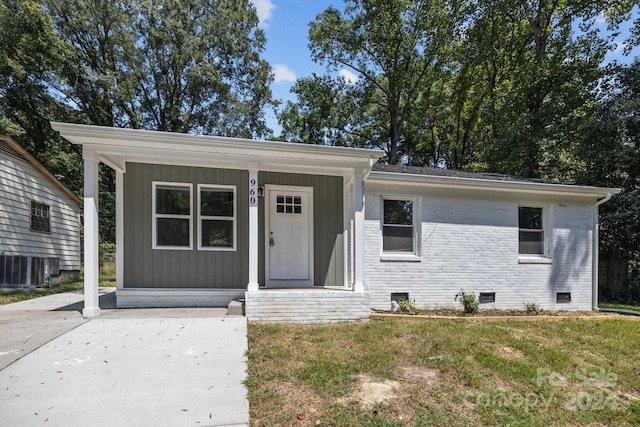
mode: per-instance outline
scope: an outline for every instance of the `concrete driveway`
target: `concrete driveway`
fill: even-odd
[[[55,295],[0,307],[0,424],[15,426],[190,426],[244,426],[249,424],[248,400],[243,382],[246,377],[246,318],[239,316],[226,316],[226,309],[204,308],[174,309],[115,309],[115,296],[112,289],[101,289],[102,316],[89,320],[83,319],[80,313],[82,302],[82,292]]]

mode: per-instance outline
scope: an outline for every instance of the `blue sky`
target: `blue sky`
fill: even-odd
[[[308,23],[315,19],[317,15],[332,5],[340,11],[344,10],[344,2],[340,0],[251,0],[256,7],[260,21],[260,25],[266,33],[267,43],[263,56],[271,65],[274,73],[275,79],[271,87],[274,98],[284,101],[294,99],[289,91],[296,79],[311,75],[311,73],[324,74],[325,66],[313,63],[308,47]],[[607,55],[605,62],[616,60],[626,63],[630,62],[633,57],[640,54],[640,48],[636,48],[629,57],[624,57],[622,53],[624,47],[623,41],[628,37],[629,28],[627,24],[616,41],[618,47]],[[269,112],[267,122],[269,127],[274,131],[274,135],[279,135],[280,129],[273,113]],[[339,71],[347,80],[358,79],[350,70],[345,69]],[[606,25],[602,19],[598,21],[602,31],[606,30]],[[638,16],[639,9],[636,5],[633,16]]]
[[[271,64],[275,79],[271,86],[273,97],[283,101],[294,99],[289,91],[296,79],[311,75],[313,72],[324,75],[325,67],[313,62],[308,47],[308,24],[320,13],[332,5],[339,10],[344,10],[344,2],[339,0],[252,0],[257,9],[261,27],[265,32],[267,40],[266,48],[263,57]],[[273,114],[269,112],[268,125],[274,132],[275,136],[279,135],[280,129]]]

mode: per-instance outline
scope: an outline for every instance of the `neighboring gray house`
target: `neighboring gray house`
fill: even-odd
[[[19,288],[57,284],[60,279],[77,276],[80,271],[81,258],[80,241],[80,216],[82,201],[68,189],[32,156],[17,143],[7,136],[0,136],[0,287]]]
[[[98,289],[97,172],[100,161],[116,171],[117,303],[119,307],[225,305],[233,299],[244,298],[247,318],[254,321],[333,322],[368,318],[371,309],[390,309],[392,299],[410,298],[420,307],[456,307],[455,295],[462,290],[478,295],[485,307],[523,309],[525,303],[535,303],[546,309],[589,309],[597,307],[597,228],[598,206],[620,190],[550,183],[491,174],[477,174],[431,169],[375,165],[384,153],[374,150],[261,141],[56,123],[51,126],[72,143],[83,145],[85,172],[85,317],[99,316]]]

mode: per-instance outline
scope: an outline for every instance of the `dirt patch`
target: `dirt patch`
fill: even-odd
[[[357,376],[357,382],[352,393],[338,400],[339,403],[344,404],[351,402],[356,402],[365,409],[369,410],[374,409],[377,404],[384,403],[389,404],[394,407],[397,415],[406,420],[411,417],[407,412],[404,416],[400,415],[408,411],[403,402],[408,396],[412,389],[416,387],[425,390],[431,389],[437,387],[441,384],[440,372],[436,369],[432,369],[415,366],[401,366],[395,369],[397,380],[379,380],[369,375],[363,374]]]
[[[383,402],[392,400],[398,397],[398,391],[401,386],[400,382],[392,380],[386,380],[380,381],[375,379],[368,375],[358,375],[358,382],[353,393],[345,397],[338,400],[339,403],[346,404],[352,401],[357,402],[366,409],[373,409],[375,405]]]

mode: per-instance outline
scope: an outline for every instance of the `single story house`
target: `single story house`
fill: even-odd
[[[80,236],[80,209],[82,201],[14,140],[7,136],[0,136],[0,288],[24,288],[51,285],[79,274],[81,263]]]
[[[597,307],[598,206],[620,190],[614,189],[549,183],[494,174],[475,174],[437,169],[376,165],[384,153],[375,150],[251,140],[57,123],[51,126],[72,143],[82,144],[85,173],[85,316],[98,316],[98,164],[102,162],[116,170],[116,248],[117,303],[119,307],[217,306],[243,297],[249,320],[280,322],[336,322],[368,318],[371,309],[389,310],[392,300],[407,298],[424,308],[460,306],[455,297],[461,290],[478,295],[485,308],[524,309],[524,303],[534,303],[545,309],[587,310]]]

